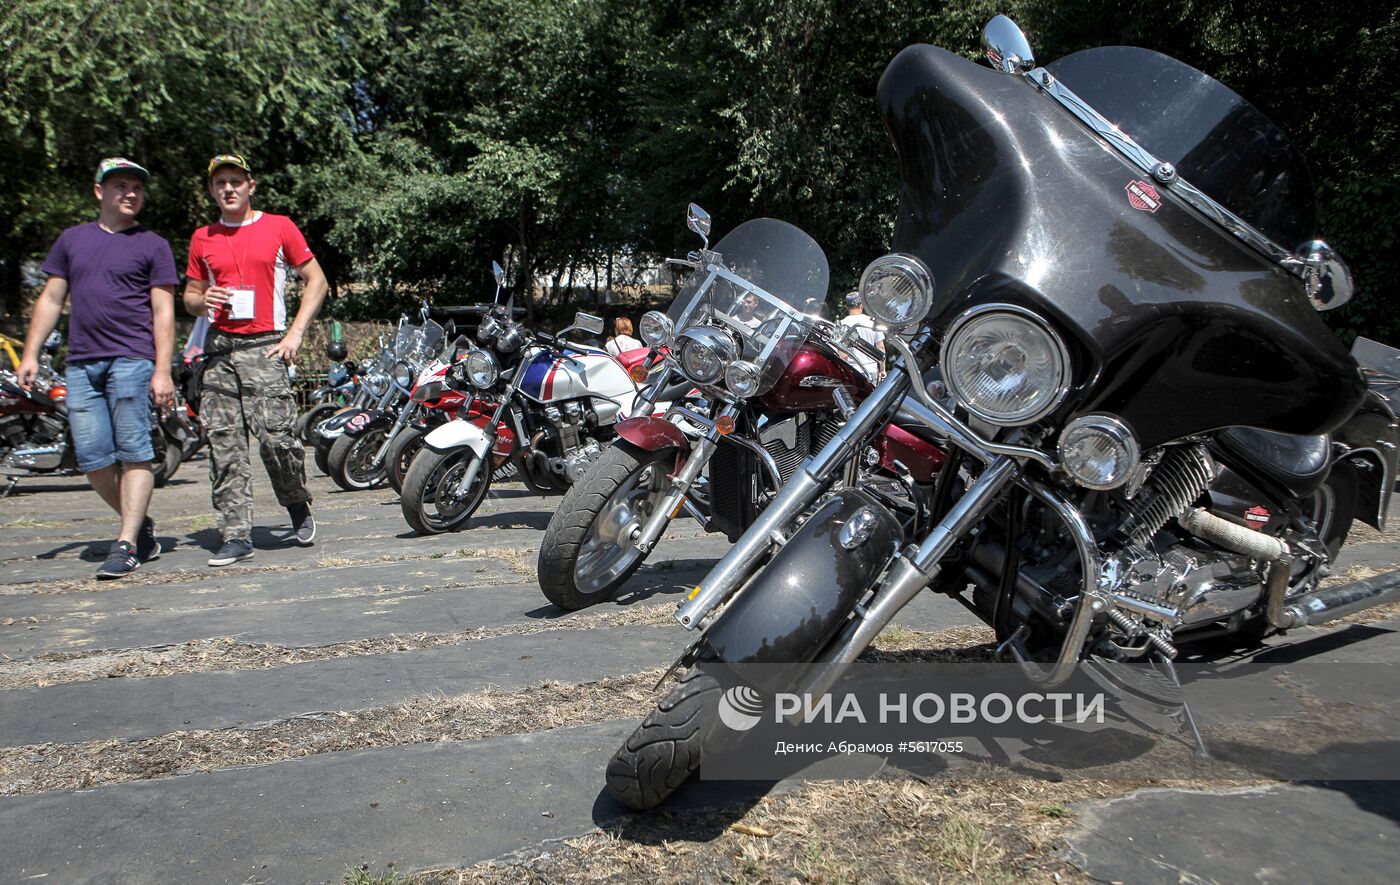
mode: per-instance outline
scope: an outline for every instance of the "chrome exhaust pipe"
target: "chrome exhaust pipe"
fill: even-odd
[[[1390,602],[1400,601],[1400,569],[1367,579],[1336,587],[1320,590],[1301,597],[1284,607],[1275,626],[1285,629],[1319,625]]]

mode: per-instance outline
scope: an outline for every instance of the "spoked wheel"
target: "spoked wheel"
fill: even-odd
[[[419,532],[431,534],[454,531],[462,527],[479,507],[490,487],[492,472],[490,463],[482,465],[468,489],[462,489],[461,485],[469,469],[477,460],[474,452],[469,447],[441,453],[424,447],[414,458],[406,476],[401,494],[401,508],[408,525]]]
[[[385,457],[388,483],[396,493],[402,493],[403,483],[414,458],[423,447],[427,431],[416,428],[404,428],[391,442]]]
[[[385,441],[387,430],[383,428],[375,428],[355,437],[343,434],[331,448],[328,460],[328,473],[341,488],[350,491],[368,489],[384,483],[387,477],[387,470],[383,461],[376,467],[372,464],[374,456]]]
[[[667,485],[666,465],[674,461],[674,453],[668,450],[648,452],[624,443],[615,443],[601,454],[582,480],[570,487],[545,532],[537,565],[538,580],[546,597],[557,606],[573,611],[608,600],[645,560],[645,555],[632,544],[632,536],[647,522]]]
[[[706,747],[717,724],[721,685],[712,676],[697,669],[685,673],[615,753],[606,770],[607,789],[619,803],[633,810],[648,810],[662,803],[699,769]]]

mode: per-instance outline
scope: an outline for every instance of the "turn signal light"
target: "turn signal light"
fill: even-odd
[[[716,431],[721,435],[726,436],[732,433],[735,428],[735,422],[732,416],[721,416],[715,420]]]
[[[648,378],[648,372],[644,363],[636,363],[628,371],[629,378],[636,384],[642,384],[646,382]]]

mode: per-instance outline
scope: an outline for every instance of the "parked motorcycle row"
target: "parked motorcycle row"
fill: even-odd
[[[1090,48],[1038,68],[1022,31],[1001,15],[982,32],[988,67],[927,44],[905,48],[884,71],[877,97],[900,167],[900,196],[892,253],[873,259],[859,280],[866,312],[886,327],[891,370],[875,385],[854,368],[865,343],[815,312],[829,292],[824,251],[797,226],[764,217],[739,224],[711,247],[709,216],[692,204],[687,223],[703,244],[682,261],[690,276],[669,310],[642,317],[644,349],[617,359],[564,338],[573,330],[601,331],[601,320],[582,313],[557,337],[522,327],[497,297],[472,339],[451,337],[430,320],[404,325],[361,379],[354,405],[318,426],[317,435],[338,434],[325,465],[343,486],[370,485],[401,469],[404,519],[422,533],[462,529],[506,464],[532,492],[564,495],[541,544],[537,577],[551,602],[575,610],[609,598],[653,550],[683,510],[733,546],[677,608],[676,622],[696,638],[672,669],[679,679],[616,753],[605,774],[612,795],[635,810],[659,805],[697,769],[715,737],[720,684],[696,664],[789,664],[758,693],[819,694],[832,686],[901,609],[925,589],[955,597],[996,631],[999,655],[1041,688],[1062,684],[1085,659],[1169,663],[1192,644],[1217,636],[1251,637],[1323,623],[1400,597],[1400,574],[1322,589],[1355,518],[1383,530],[1396,476],[1400,430],[1384,395],[1396,390],[1397,351],[1362,339],[1350,353],[1317,315],[1351,297],[1348,267],[1316,234],[1315,192],[1300,154],[1260,111],[1208,75],[1148,49]],[[1182,97],[1169,116],[1145,97],[1164,87]]]
[[[8,359],[0,368],[0,477],[6,482],[0,498],[6,497],[25,477],[81,475],[73,448],[67,408],[67,388],[64,376],[53,368],[53,357],[62,344],[61,336],[54,332],[40,353],[38,375],[28,392],[20,386],[15,373],[18,366],[17,348],[7,339],[3,342]],[[174,403],[165,411],[152,406],[152,443],[154,450],[154,482],[159,488],[173,477],[182,463],[194,456],[207,440],[197,416],[181,395],[182,385],[177,383]]]

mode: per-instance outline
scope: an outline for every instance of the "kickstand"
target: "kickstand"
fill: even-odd
[[[14,476],[6,477],[9,481],[3,493],[0,493],[0,499],[7,498],[19,482],[19,478]]]
[[[1200,759],[1212,759],[1211,755],[1206,747],[1191,710],[1183,688],[1175,671],[1174,665],[1171,659],[1159,654],[1154,656],[1157,667],[1172,683],[1180,693],[1180,710],[1181,720],[1189,731],[1195,743],[1195,756]]]

